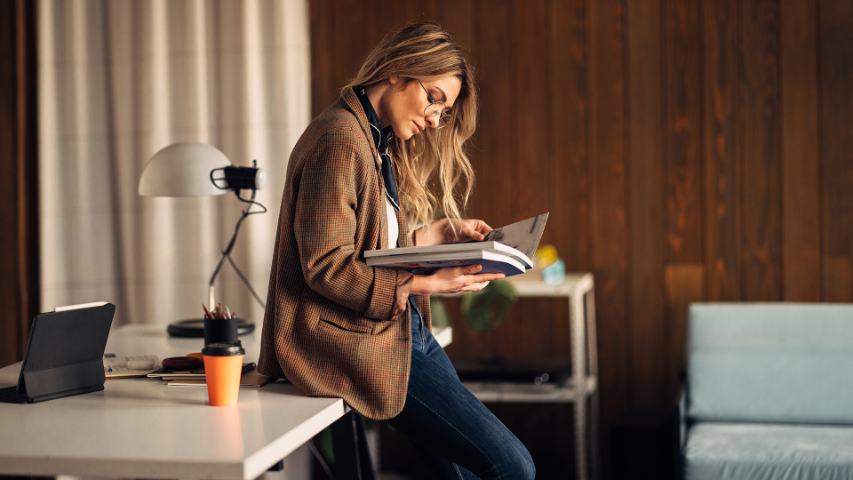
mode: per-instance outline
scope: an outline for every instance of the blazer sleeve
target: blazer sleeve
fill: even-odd
[[[344,133],[335,132],[324,135],[319,141],[316,154],[309,157],[301,173],[294,215],[294,229],[303,276],[311,289],[332,301],[362,314],[365,318],[391,320],[399,310],[396,299],[406,292],[412,274],[394,269],[368,266],[355,251],[354,240],[356,232],[356,211],[359,190],[364,179],[365,162],[357,157],[357,145]]]

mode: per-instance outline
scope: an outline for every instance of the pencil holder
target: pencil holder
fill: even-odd
[[[238,319],[234,318],[229,319],[213,318],[204,318],[204,342],[205,346],[214,343],[236,344],[238,339],[237,330]]]

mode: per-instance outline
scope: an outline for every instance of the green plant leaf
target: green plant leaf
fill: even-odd
[[[450,320],[445,303],[442,298],[431,296],[430,299],[430,307],[432,326],[435,327],[446,327],[450,325]]]
[[[473,330],[480,332],[485,332],[495,328],[503,322],[517,296],[515,289],[509,282],[502,280],[492,282],[479,292],[466,295],[462,298],[461,305],[462,314]]]

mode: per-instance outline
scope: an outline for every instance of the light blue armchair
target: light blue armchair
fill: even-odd
[[[690,306],[687,349],[688,367],[685,392],[681,404],[681,459],[684,477],[688,480],[770,479],[789,480],[820,480],[853,479],[853,304],[694,304]]]

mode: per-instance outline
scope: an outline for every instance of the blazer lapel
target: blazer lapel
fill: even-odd
[[[341,96],[341,100],[345,107],[353,113],[357,119],[363,133],[372,153],[377,168],[381,171],[381,159],[378,151],[374,143],[367,117],[356,94],[351,88],[347,88]]]

